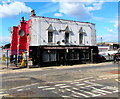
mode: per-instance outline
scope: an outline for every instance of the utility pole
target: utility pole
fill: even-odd
[[[102,42],[102,36],[101,38],[101,44]]]

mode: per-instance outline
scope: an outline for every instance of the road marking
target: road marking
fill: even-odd
[[[106,93],[113,93],[108,91],[103,90],[93,87],[90,87],[97,91],[100,91]]]
[[[86,85],[83,83],[81,84],[76,84],[76,86]]]
[[[90,97],[84,94],[80,93],[79,93],[75,91],[72,90],[71,92],[78,95],[86,97]]]
[[[46,89],[41,89],[44,90],[52,90],[56,88],[44,88]]]
[[[120,92],[119,90],[116,90],[112,92],[115,93],[118,92],[116,93]]]
[[[74,94],[71,95],[74,97],[81,97]]]
[[[13,90],[21,88],[28,87],[40,84],[41,83],[35,83],[33,84],[22,86],[17,87],[9,89],[9,90]]]
[[[16,91],[23,91],[23,89],[19,89]]]
[[[103,80],[100,78],[98,79],[96,80]]]
[[[44,88],[49,87],[51,86],[41,86],[39,87],[37,88]]]
[[[98,86],[105,86],[100,84],[99,84],[87,81],[83,81],[86,83],[87,83]]]
[[[109,86],[106,86],[100,89],[105,89],[114,90],[118,90],[118,88]]]
[[[120,79],[116,79],[114,80],[120,83]]]
[[[93,78],[94,77],[89,77],[87,78],[80,79],[78,80],[73,80],[75,81],[79,81],[89,79]]]
[[[97,93],[99,93],[103,95],[107,95],[104,93],[99,91],[93,90],[92,91],[92,92]]]
[[[71,96],[67,96],[63,95],[64,96],[61,96],[66,98]]]
[[[66,88],[67,91],[71,91],[71,89]]]
[[[0,94],[0,97],[3,96],[1,97],[6,96],[10,94],[8,94]]]
[[[69,87],[71,86],[60,86],[60,88],[64,88]]]
[[[67,84],[65,84],[58,84],[54,86],[62,86],[63,85],[63,86]]]

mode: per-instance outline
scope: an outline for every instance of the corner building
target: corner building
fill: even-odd
[[[11,39],[11,55],[18,54],[16,55],[20,55],[23,51],[28,51],[29,55],[29,57],[34,65],[42,66],[55,65],[70,65],[74,64],[85,63],[94,62],[95,58],[94,56],[98,54],[98,48],[96,45],[96,33],[95,24],[87,22],[81,22],[77,21],[67,20],[52,18],[37,16],[34,13],[34,9],[31,13],[30,19],[27,21],[24,20],[24,17],[18,26],[17,27],[13,27]],[[16,39],[12,39],[16,37],[14,36],[18,37]]]

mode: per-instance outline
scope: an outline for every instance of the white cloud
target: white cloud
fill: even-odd
[[[86,20],[92,18],[92,16],[89,11],[88,11],[84,5],[85,4],[79,3],[71,3],[65,2],[61,2],[60,5],[60,12],[73,17],[79,18],[81,20]]]
[[[104,27],[107,31],[109,34],[113,34],[113,35],[117,34],[117,32],[115,28],[113,31],[113,29],[106,27]]]
[[[55,13],[54,16],[61,17],[63,15],[60,13]]]
[[[90,18],[95,18],[95,20],[100,20],[103,18],[96,17],[91,14],[91,11],[99,10],[103,8],[102,7],[103,1],[95,2],[93,1],[95,0],[91,0],[88,2],[74,2],[74,3],[70,1],[72,0],[68,0],[64,2],[59,2],[59,6],[60,6],[59,12],[67,15],[70,16],[77,18],[82,21],[92,19]],[[52,0],[55,1],[57,0]]]
[[[96,4],[96,2],[92,4],[92,6],[91,7],[87,7],[88,11],[92,11],[99,10],[102,8],[103,1],[98,2]]]
[[[31,10],[31,8],[26,6],[25,3],[16,1],[14,2],[10,2],[9,4],[5,2],[4,1],[2,5],[0,5],[0,17],[6,17],[10,16],[17,15],[22,12],[25,13],[29,13]]]
[[[10,43],[10,36],[0,36],[0,45],[4,45]]]

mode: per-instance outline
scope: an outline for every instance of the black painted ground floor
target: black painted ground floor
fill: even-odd
[[[33,64],[33,65],[44,66],[62,65],[69,65],[78,64],[85,63],[96,62],[96,57],[95,57],[98,53],[98,47],[96,46],[30,46],[29,49],[29,57],[31,60]]]

